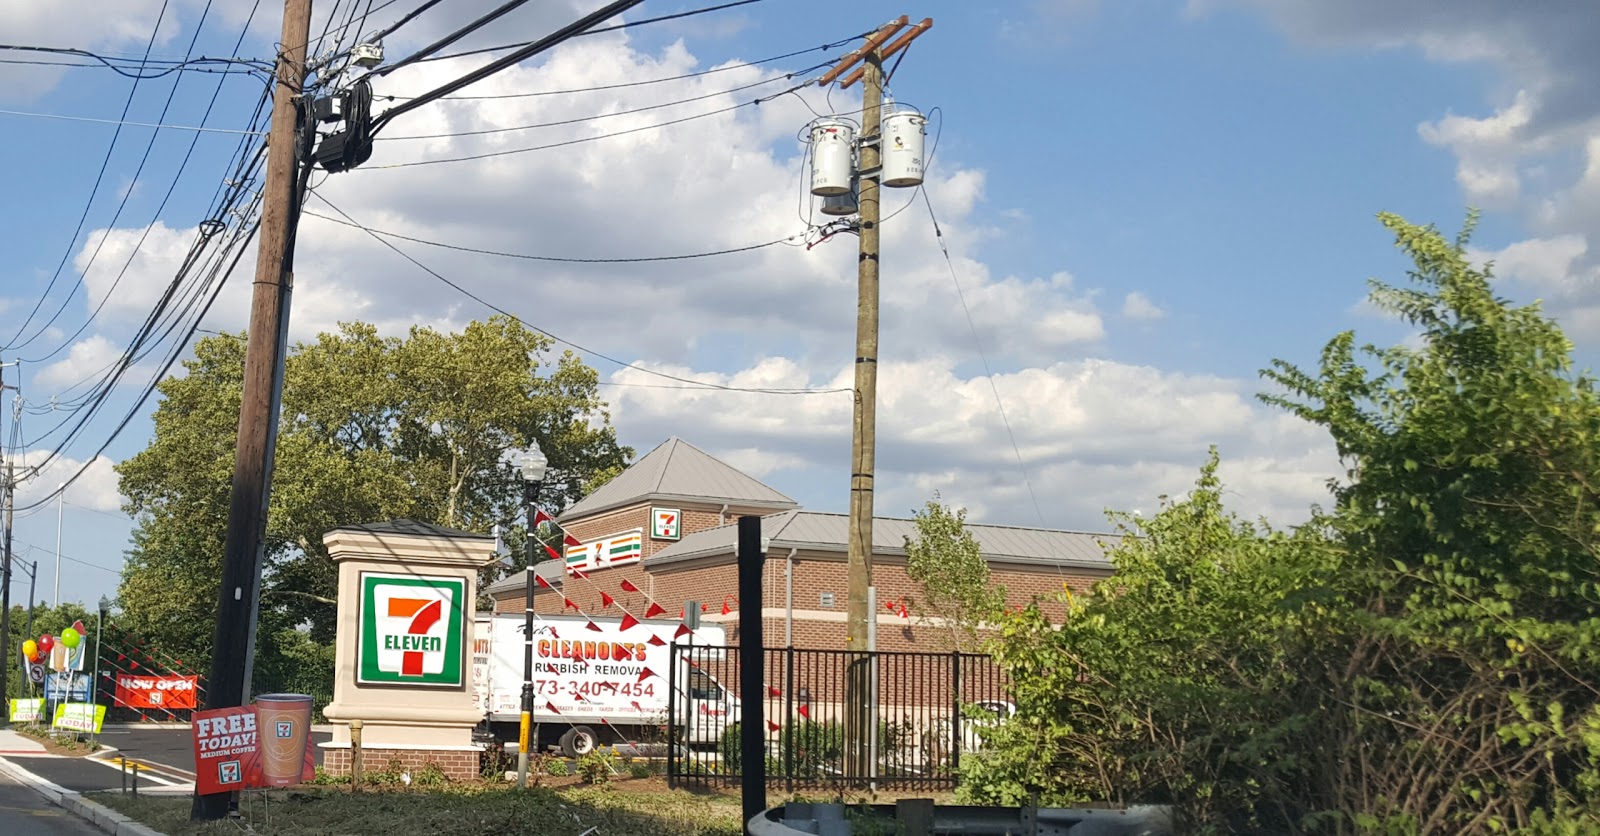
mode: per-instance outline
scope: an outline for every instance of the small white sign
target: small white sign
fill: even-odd
[[[652,538],[663,540],[677,540],[681,538],[682,515],[680,509],[658,508],[651,508],[652,528]]]

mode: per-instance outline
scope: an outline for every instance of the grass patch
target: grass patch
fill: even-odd
[[[270,792],[266,814],[257,795],[244,805],[254,832],[266,836],[393,836],[397,827],[434,836],[481,836],[512,833],[578,833],[595,826],[607,836],[735,836],[741,832],[738,800],[700,797],[680,792],[641,792],[609,787],[535,788],[523,791],[504,786],[465,784],[430,789],[389,789],[352,793],[347,789],[304,788]],[[129,797],[113,792],[89,797],[170,836],[215,836],[241,832],[233,822],[190,823],[190,797]]]
[[[47,751],[52,754],[71,756],[82,756],[98,750],[102,747],[88,739],[80,739],[80,733],[71,731],[61,731],[48,726],[26,724],[17,724],[10,727],[13,731],[38,740],[45,744]]]

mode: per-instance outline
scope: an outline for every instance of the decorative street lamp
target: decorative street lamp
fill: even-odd
[[[90,684],[90,719],[93,724],[94,715],[98,712],[99,665],[101,652],[101,640],[104,622],[109,613],[112,602],[103,594],[98,601],[98,621],[97,625],[93,671],[93,677]]]
[[[522,689],[518,765],[518,788],[526,788],[530,750],[530,727],[534,706],[533,667],[533,649],[536,527],[537,501],[548,466],[548,460],[535,438],[521,458],[520,466],[523,477],[527,535],[526,550],[524,618],[524,679]]]

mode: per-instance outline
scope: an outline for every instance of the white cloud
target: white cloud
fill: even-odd
[[[1020,452],[1048,527],[1103,528],[1102,511],[1151,506],[1157,494],[1179,494],[1192,484],[1208,444],[1220,444],[1226,478],[1241,513],[1266,513],[1279,523],[1303,519],[1310,504],[1326,500],[1325,480],[1338,472],[1331,445],[1318,429],[1253,403],[1251,390],[1241,382],[1097,360],[1075,361],[996,375],[995,385],[1004,401],[1011,434],[1000,420],[993,389],[987,378],[962,378],[945,359],[885,364],[881,370],[878,408],[877,505],[880,514],[903,514],[939,490],[947,501],[971,508],[975,520],[1031,525],[1040,524],[1018,466]],[[806,473],[824,485],[844,485],[850,447],[850,394],[778,397],[727,392],[621,387],[613,396],[613,413],[621,426],[645,439],[679,435],[742,467],[791,471],[808,462]],[[731,375],[694,374],[695,379],[735,386],[850,387],[851,369],[819,376],[782,361],[766,361]],[[654,378],[626,369],[611,379],[640,384]]]
[[[104,456],[97,457],[84,468],[84,460],[63,456],[50,459],[46,449],[24,451],[15,461],[20,472],[15,501],[16,507],[25,508],[44,501],[64,482],[82,469],[83,473],[67,488],[65,498],[68,503],[99,511],[116,512],[120,510],[123,499],[118,489],[119,481],[114,469],[115,462]],[[34,473],[31,468],[42,465],[41,469]]]
[[[43,368],[32,379],[32,383],[53,389],[69,386],[102,372],[114,363],[122,353],[122,349],[103,336],[96,335],[74,344],[68,352],[67,357]]]
[[[1127,294],[1124,300],[1122,311],[1123,316],[1131,319],[1149,321],[1157,320],[1166,316],[1166,311],[1158,306],[1145,294],[1138,291],[1134,291]]]
[[[1468,202],[1484,208],[1520,212],[1532,232],[1526,248],[1550,251],[1550,240],[1572,249],[1575,240],[1584,247],[1559,279],[1563,287],[1548,298],[1548,308],[1576,338],[1600,338],[1600,284],[1592,280],[1600,265],[1600,249],[1589,245],[1600,226],[1600,87],[1593,83],[1600,74],[1600,16],[1591,2],[1510,3],[1493,0],[1351,0],[1335,3],[1314,0],[1191,0],[1190,10],[1200,14],[1219,7],[1240,6],[1259,10],[1296,38],[1314,44],[1384,48],[1413,48],[1434,61],[1487,63],[1499,73],[1487,94],[1493,111],[1484,117],[1450,113],[1418,127],[1422,140],[1450,150],[1457,159],[1457,179]],[[1574,181],[1562,181],[1574,156],[1588,163]],[[1521,277],[1538,287],[1534,274],[1550,279],[1549,264]],[[1508,261],[1503,274],[1522,272]],[[1518,252],[1508,248],[1507,256],[1514,261]]]

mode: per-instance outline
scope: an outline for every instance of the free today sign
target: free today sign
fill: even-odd
[[[360,576],[360,634],[358,642],[357,682],[365,684],[397,684],[451,687],[463,684],[464,607],[468,605],[466,580],[460,577],[397,575],[363,572]]]

